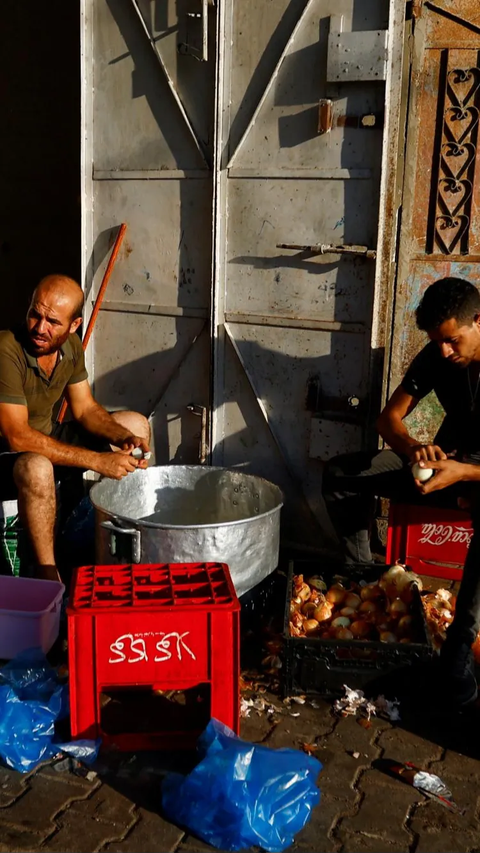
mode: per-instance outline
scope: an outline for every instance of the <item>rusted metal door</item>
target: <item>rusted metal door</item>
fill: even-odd
[[[283,531],[291,540],[321,544],[325,519],[319,496],[322,461],[339,452],[361,448],[367,442],[371,407],[378,406],[388,312],[395,223],[395,185],[405,2],[369,0],[278,0],[274,3],[231,0],[220,5],[218,131],[215,183],[216,262],[213,442],[213,461],[223,465],[244,464],[280,484],[288,497]]]
[[[427,286],[443,276],[459,276],[479,285],[478,264],[480,257],[480,174],[477,162],[480,100],[480,8],[477,0],[439,0],[435,2],[417,0],[413,5],[414,31],[412,43],[410,99],[408,107],[408,129],[402,223],[400,242],[394,330],[390,376],[386,376],[385,388],[389,393],[399,384],[411,359],[425,343],[426,335],[415,328],[414,310]],[[424,399],[409,419],[409,428],[420,440],[431,440],[444,413],[434,394]]]
[[[98,321],[89,360],[97,398],[110,409],[133,408],[152,416],[157,461],[197,462],[202,420],[194,415],[209,406],[212,184],[215,48],[215,11],[206,0],[83,0],[83,243],[85,283],[90,307],[107,261],[108,250],[122,221],[129,227]]]

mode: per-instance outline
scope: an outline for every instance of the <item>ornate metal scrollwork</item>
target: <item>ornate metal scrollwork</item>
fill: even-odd
[[[437,152],[437,168],[435,176],[435,211],[428,241],[427,252],[438,251],[448,256],[455,253],[468,254],[472,204],[480,113],[477,105],[480,92],[480,67],[447,69],[445,80],[443,117]]]

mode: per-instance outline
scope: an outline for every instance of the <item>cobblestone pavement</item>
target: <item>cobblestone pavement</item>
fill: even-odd
[[[320,699],[288,707],[276,696],[263,695],[281,711],[272,715],[251,709],[250,716],[242,720],[242,737],[251,741],[275,747],[300,747],[306,743],[316,745],[315,754],[324,766],[318,780],[322,795],[309,823],[297,837],[291,850],[330,853],[480,853],[480,709],[463,716],[443,717],[425,709],[430,689],[427,682],[415,681],[409,670],[404,684],[396,674],[394,684],[401,694],[407,684],[410,703],[401,703],[402,721],[396,724],[374,717],[369,728],[359,718],[334,716],[331,703]],[[132,756],[117,754],[102,755],[87,779],[72,773],[69,758],[43,766],[27,776],[0,767],[0,852],[34,851],[78,853],[151,853],[171,851],[190,853],[212,849],[166,821],[159,813],[161,780],[166,770],[188,771],[189,755],[139,754]],[[381,758],[409,761],[438,774],[452,791],[455,800],[466,813],[456,815],[418,793],[415,789],[383,774],[376,763]]]
[[[246,739],[276,747],[301,747],[302,743],[317,744],[316,754],[324,766],[318,782],[323,796],[308,825],[297,837],[292,850],[340,853],[455,853],[480,851],[479,786],[480,760],[444,746],[434,727],[432,739],[375,717],[367,729],[355,717],[333,717],[330,704],[317,699],[313,708],[310,703],[282,710],[277,724],[271,724],[265,712],[243,720],[242,734]],[[66,760],[44,766],[28,776],[6,769],[0,769],[0,851],[67,851],[71,853],[150,853],[170,851],[189,853],[212,849],[181,831],[159,816],[160,786],[165,767],[155,755],[100,759],[95,777],[88,779],[73,775]],[[373,766],[375,760],[384,757],[413,762],[438,774],[449,785],[458,804],[466,811],[460,817],[420,795],[412,788],[389,778]],[[450,735],[472,743],[478,755],[478,722],[460,723]],[[176,756],[170,759],[177,768],[184,758]],[[270,697],[278,707],[278,697]]]

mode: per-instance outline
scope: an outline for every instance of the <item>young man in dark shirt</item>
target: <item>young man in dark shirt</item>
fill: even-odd
[[[346,563],[369,563],[372,559],[369,539],[375,496],[393,497],[399,500],[441,506],[457,506],[459,497],[470,506],[474,533],[464,568],[454,620],[447,633],[441,656],[450,694],[458,706],[464,706],[476,700],[477,689],[471,648],[480,626],[480,293],[469,281],[456,278],[445,278],[431,285],[426,291],[416,311],[417,326],[428,334],[430,340],[412,362],[401,384],[394,392],[377,421],[378,431],[390,449],[369,453],[355,453],[333,458],[324,468],[323,493],[330,516],[344,547]],[[445,410],[445,419],[431,444],[421,444],[410,434],[402,421],[432,389]],[[411,465],[417,461],[421,467],[434,469],[434,476],[425,483],[413,479]]]

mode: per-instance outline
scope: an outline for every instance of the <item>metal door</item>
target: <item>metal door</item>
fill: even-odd
[[[415,328],[414,310],[427,286],[443,276],[458,276],[479,284],[477,265],[480,258],[480,175],[477,162],[480,100],[480,13],[477,0],[425,2],[418,0],[413,4],[414,32],[411,67],[403,215],[399,253],[398,277],[390,381],[385,387],[390,392],[399,384],[410,361],[426,341],[426,336]],[[444,413],[434,394],[424,399],[408,420],[410,430],[422,441],[431,440]]]
[[[109,409],[134,408],[148,415],[154,410],[153,425],[157,461],[198,462],[200,421],[194,414],[209,406],[209,320],[211,284],[212,180],[215,48],[215,17],[205,0],[82,0],[83,125],[83,243],[85,284],[90,307],[106,265],[108,252],[120,223],[125,220],[129,228],[95,330],[89,361],[97,398]],[[201,407],[191,412],[190,404]]]
[[[225,465],[242,463],[281,485],[287,495],[287,508],[283,523],[287,539],[322,544],[319,524],[326,526],[319,495],[321,462],[339,452],[361,448],[371,437],[368,429],[370,409],[378,405],[385,334],[388,324],[396,208],[396,172],[404,18],[404,0],[285,0],[249,2],[232,0],[220,4],[218,132],[215,178],[215,236],[216,284],[213,323],[215,343],[214,366],[213,461]],[[319,246],[356,245],[358,250],[348,254]]]

